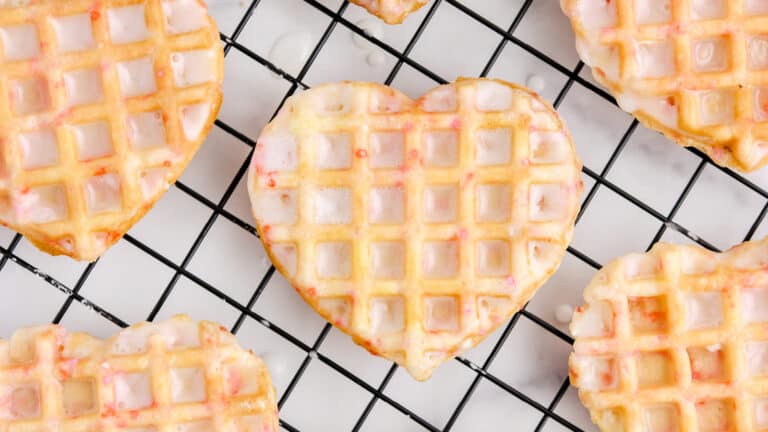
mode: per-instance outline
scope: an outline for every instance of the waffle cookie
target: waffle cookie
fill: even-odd
[[[221,100],[223,54],[216,25],[208,15],[203,0],[32,0],[0,1],[0,222],[22,233],[41,250],[55,255],[62,254],[81,260],[95,260],[147,212],[190,162],[215,119]]]
[[[647,254],[634,254],[616,260],[603,268],[585,290],[585,305],[577,309],[570,328],[575,338],[574,351],[570,358],[570,376],[593,420],[603,432],[626,431],[755,431],[768,429],[768,336],[766,329],[768,318],[768,239],[740,245],[722,254],[713,253],[697,246],[657,245]]]
[[[695,147],[703,151],[717,163],[743,171],[752,171],[768,163],[768,20],[768,2],[758,0],[561,0],[564,11],[570,18],[577,38],[577,49],[583,61],[592,67],[595,78],[611,92],[624,110],[633,113],[641,122],[683,145]]]
[[[260,359],[239,347],[234,337],[224,327],[208,322],[194,322],[185,316],[178,316],[159,324],[143,323],[123,330],[105,342],[84,334],[69,334],[62,327],[51,325],[18,330],[9,341],[0,339],[0,432],[49,430],[47,425],[56,424],[55,430],[80,431],[207,432],[211,431],[266,432],[278,430],[276,397],[267,370]]]
[[[398,24],[402,23],[408,14],[417,10],[426,4],[430,0],[351,0],[351,2],[363,7],[373,14],[380,18],[388,24]]]
[[[499,80],[465,79],[432,90],[417,101],[381,84],[351,82],[322,85],[291,98],[258,139],[247,182],[259,233],[274,264],[316,311],[373,353],[401,364],[418,380],[427,379],[440,363],[472,347],[523,306],[558,266],[571,239],[582,186],[579,163],[569,134],[553,109],[529,90]]]

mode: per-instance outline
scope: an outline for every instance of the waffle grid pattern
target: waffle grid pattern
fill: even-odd
[[[764,164],[768,137],[768,107],[766,103],[768,79],[768,42],[765,31],[768,13],[760,3],[749,0],[727,2],[720,0],[711,1],[685,0],[666,2],[651,0],[622,0],[604,2],[605,6],[587,6],[593,0],[565,0],[566,10],[587,12],[590,7],[597,18],[591,23],[577,19],[572,21],[580,40],[583,55],[589,55],[600,70],[595,77],[626,101],[627,108],[642,109],[641,118],[669,135],[701,148],[716,161],[751,171]],[[648,99],[650,103],[632,103],[632,99]],[[599,22],[600,30],[588,27]],[[650,109],[650,105],[657,105],[662,108]]]
[[[433,368],[453,352],[462,352],[496,328],[512,310],[519,310],[557,265],[572,236],[571,224],[577,214],[577,197],[582,186],[578,171],[580,164],[561,121],[539,100],[525,90],[498,81],[465,79],[430,91],[415,104],[389,87],[359,83],[320,86],[292,99],[259,139],[249,182],[258,228],[280,267],[311,305],[369,349],[399,363],[420,380],[429,377]],[[320,222],[319,208],[329,191],[348,191],[352,204],[348,223],[328,225]],[[319,135],[330,141],[348,136],[348,147],[331,157],[342,161],[345,155],[354,154],[350,169],[321,169],[316,162],[322,159]],[[296,169],[272,172],[268,158],[297,147]],[[281,218],[276,216],[274,193],[298,202],[294,214]],[[327,260],[349,262],[351,267],[324,276],[318,264]],[[384,257],[390,254],[381,247],[397,242],[402,268]],[[323,252],[322,246],[343,244],[343,252]],[[275,248],[292,251],[291,261],[276,255]],[[293,144],[285,145],[285,135],[292,136]],[[484,102],[488,95],[496,96],[492,103]],[[387,196],[373,197],[385,189]],[[295,272],[287,267],[299,264]]]
[[[562,408],[567,406],[567,393],[572,387],[566,378],[549,402],[544,403],[493,371],[494,360],[519,328],[518,323],[528,320],[565,342],[572,343],[572,339],[543,316],[526,309],[517,314],[503,331],[485,361],[479,363],[464,357],[456,358],[457,364],[474,376],[444,425],[435,424],[389,390],[399,368],[393,365],[379,384],[372,384],[331,356],[320,352],[327,342],[332,325],[327,323],[318,337],[309,342],[253,308],[263,301],[268,284],[275,276],[274,268],[267,271],[252,296],[244,301],[235,298],[191,269],[189,265],[210,234],[214,224],[223,219],[255,237],[256,228],[235,214],[227,205],[247,172],[248,160],[244,160],[221,198],[211,198],[185,181],[177,181],[174,188],[213,212],[180,262],[130,233],[122,240],[172,272],[173,276],[147,315],[152,321],[175,292],[181,290],[181,281],[186,279],[236,310],[239,317],[230,329],[237,334],[245,322],[252,320],[305,354],[301,367],[291,378],[291,383],[281,395],[279,405],[283,407],[299,395],[308,370],[316,363],[322,364],[371,397],[368,403],[356,419],[353,430],[364,430],[373,420],[373,413],[383,405],[407,417],[415,429],[434,431],[454,430],[457,423],[467,412],[481,385],[489,384],[542,415],[535,431],[566,430],[580,432],[583,428]],[[555,107],[560,106],[577,87],[582,87],[605,103],[615,104],[615,100],[605,91],[585,77],[585,65],[580,62],[573,65],[548,51],[543,41],[531,40],[520,35],[521,24],[533,17],[536,7],[548,0],[523,0],[510,25],[504,29],[484,15],[481,7],[456,0],[433,0],[424,8],[425,14],[418,22],[417,30],[403,49],[365,32],[348,14],[355,7],[346,2],[331,6],[326,1],[300,0],[298,4],[327,18],[328,24],[304,66],[295,74],[287,73],[269,59],[246,46],[243,35],[247,27],[261,11],[268,7],[268,0],[250,0],[244,7],[232,31],[221,35],[227,57],[244,56],[250,61],[279,75],[289,85],[282,102],[296,92],[309,88],[307,73],[330,44],[336,31],[349,30],[397,59],[383,83],[390,84],[409,67],[437,83],[449,82],[439,71],[416,59],[413,52],[427,30],[435,24],[439,11],[445,8],[458,10],[463,18],[482,27],[499,38],[499,44],[488,57],[480,75],[486,75],[497,65],[504,47],[513,47],[533,56],[567,79],[554,102]],[[585,178],[594,182],[584,201],[582,213],[592,211],[597,191],[610,191],[662,225],[649,244],[654,244],[667,232],[673,232],[711,250],[718,249],[711,241],[673,219],[701,178],[702,171],[710,168],[739,185],[740,189],[756,193],[764,200],[768,200],[768,191],[742,175],[715,165],[700,150],[688,149],[699,163],[668,214],[658,211],[652,205],[611,179],[612,169],[638,128],[636,120],[630,124],[612,149],[606,165],[600,170],[587,164],[583,169]],[[22,253],[22,237],[17,235],[6,245],[0,245],[0,275],[7,275],[14,267],[40,278],[53,290],[64,294],[66,299],[51,321],[58,322],[71,316],[78,307],[86,307],[115,325],[126,327],[118,312],[103,304],[92,300],[82,289],[103,263],[98,261],[85,267],[74,282],[67,283],[54,276],[54,269],[37,265]],[[219,118],[215,123],[224,133],[252,147],[256,145],[246,132]],[[571,245],[569,255],[594,269],[602,267],[599,259]],[[744,240],[752,238],[768,212],[768,206],[764,206],[749,228]],[[304,430],[289,419],[280,419],[281,428],[292,432]]]
[[[0,80],[7,86],[0,110],[0,118],[4,118],[0,161],[0,215],[12,226],[28,233],[29,238],[45,250],[93,260],[156,201],[167,180],[177,178],[202,141],[200,132],[187,132],[188,117],[200,106],[210,116],[220,101],[221,59],[216,58],[216,43],[207,20],[204,28],[176,32],[169,27],[171,9],[165,12],[162,0],[98,3],[79,1],[44,1],[30,7],[28,16],[20,10],[2,12],[0,20],[7,46],[6,61],[0,69]],[[171,58],[201,49],[212,52],[206,76],[196,86],[180,80]],[[108,22],[121,13],[143,5],[146,12],[146,37],[133,42],[117,41],[119,23],[110,28]],[[70,51],[64,33],[77,31],[69,26],[56,30],[57,20],[80,16],[90,17],[86,22],[92,28],[93,48]],[[53,133],[55,158],[31,167],[24,161],[32,154],[46,150],[23,144],[22,134]],[[18,60],[13,56],[14,29],[28,27],[40,42],[40,55]],[[89,74],[84,80],[95,81],[102,93],[101,100],[75,101],[66,80],[81,72]],[[152,115],[161,124],[164,143],[143,148],[137,136],[149,132],[129,123],[141,115]],[[128,88],[145,78],[130,71],[130,65],[149,58],[148,68],[154,82],[151,86],[135,90]],[[14,208],[34,199],[53,208],[52,212],[25,215]],[[22,93],[42,92],[39,103],[25,109]],[[70,84],[76,92],[85,92],[85,84]],[[88,133],[103,126],[106,137]],[[99,139],[107,140],[105,149]],[[131,21],[127,26],[139,25]]]
[[[253,354],[240,348],[227,330],[209,322],[196,323],[184,317],[178,316],[159,324],[139,324],[125,330],[104,342],[82,333],[67,334],[63,328],[51,325],[20,330],[7,341],[0,340],[0,392],[4,402],[0,410],[0,431],[9,432],[43,426],[49,422],[60,422],[61,430],[154,430],[158,431],[233,430],[273,430],[275,396],[266,367]]]
[[[570,360],[571,379],[596,421],[605,431],[645,429],[651,431],[676,430],[694,431],[715,430],[763,430],[768,424],[764,377],[767,372],[764,362],[766,344],[764,326],[766,315],[759,310],[766,295],[764,270],[767,241],[744,243],[720,255],[692,246],[658,245],[645,255],[630,255],[605,265],[585,291],[586,304],[577,311],[571,329],[576,338],[575,351]]]

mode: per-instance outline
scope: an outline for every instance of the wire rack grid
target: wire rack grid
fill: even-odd
[[[383,376],[376,384],[358,375],[336,358],[321,351],[321,347],[333,330],[327,322],[313,341],[296,335],[295,327],[278,324],[255,307],[272,280],[276,278],[274,267],[268,266],[258,282],[251,282],[252,287],[247,296],[237,296],[191,269],[190,265],[217,221],[222,217],[240,228],[240,235],[252,239],[258,235],[251,223],[229,208],[228,204],[242,182],[254,144],[252,135],[220,118],[215,124],[221,131],[249,147],[247,156],[235,171],[219,200],[209,199],[207,194],[181,180],[174,187],[209,210],[209,215],[179,260],[128,233],[122,240],[166,268],[170,277],[145,318],[150,321],[156,318],[182,281],[189,282],[215,296],[238,312],[231,329],[236,335],[245,322],[256,322],[267,332],[285,341],[301,352],[301,361],[280,394],[279,404],[282,409],[292,397],[313,362],[321,362],[352,385],[362,389],[365,399],[362,410],[355,417],[349,430],[371,430],[368,420],[376,407],[384,404],[407,418],[404,430],[444,431],[468,429],[459,425],[459,420],[479,386],[490,384],[531,409],[536,415],[531,430],[564,430],[581,431],[584,424],[577,426],[571,418],[557,409],[571,386],[564,372],[555,393],[547,402],[530,394],[493,371],[492,365],[523,317],[567,344],[574,342],[566,331],[527,306],[492,338],[487,355],[479,360],[462,357],[456,359],[457,364],[471,372],[469,383],[457,397],[458,401],[442,422],[436,422],[422,415],[387,390],[399,368],[389,363]],[[249,0],[238,5],[240,12],[231,32],[221,34],[226,56],[236,52],[278,76],[287,87],[272,115],[278,111],[288,97],[310,87],[305,78],[336,30],[345,29],[364,39],[394,58],[394,64],[382,82],[391,85],[406,65],[436,83],[448,82],[437,71],[414,59],[412,52],[440,9],[448,8],[490,31],[499,40],[479,75],[484,76],[490,74],[506,47],[512,45],[534,57],[566,80],[552,101],[558,108],[576,83],[606,103],[616,106],[614,99],[588,77],[583,63],[579,62],[572,68],[515,34],[528,13],[535,5],[556,0],[518,0],[519,6],[509,26],[502,28],[475,8],[479,1],[433,0],[418,15],[418,26],[402,48],[396,47],[381,38],[373,37],[347,17],[347,10],[355,7],[339,0],[294,0],[327,18],[327,24],[298,73],[290,73],[238,40],[251,19],[268,0]],[[742,240],[748,240],[757,234],[768,211],[768,192],[754,180],[714,165],[700,151],[688,150],[695,167],[665,213],[637,194],[628,191],[609,176],[633,136],[643,129],[636,120],[631,120],[599,170],[587,165],[583,171],[588,188],[577,222],[577,238],[579,224],[601,190],[608,190],[655,221],[655,226],[646,250],[673,232],[708,249],[719,250],[717,246],[685,226],[676,217],[704,172],[710,170],[757,196],[759,204],[756,218],[751,218]],[[16,307],[14,294],[8,294],[8,282],[24,285],[9,277],[3,278],[10,265],[26,270],[63,294],[63,303],[56,308],[52,322],[61,324],[74,305],[80,305],[122,328],[129,324],[120,315],[81,291],[100,264],[101,260],[84,266],[78,276],[67,284],[17,250],[23,242],[21,235],[14,234],[6,246],[0,246],[0,309]],[[570,256],[596,271],[605,261],[573,245],[568,250]],[[286,431],[317,430],[296,424],[283,417],[281,427]],[[14,327],[16,323],[0,314],[0,328]],[[328,393],[314,394],[314,398],[328,398]],[[511,426],[511,430],[528,430],[522,427]]]

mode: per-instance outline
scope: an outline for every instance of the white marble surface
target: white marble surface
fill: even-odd
[[[244,181],[232,182],[249,155],[250,145],[216,126],[181,182],[207,199],[205,203],[176,187],[131,231],[132,241],[122,240],[98,262],[85,282],[79,285],[86,265],[43,255],[23,239],[12,250],[22,264],[10,259],[0,272],[0,336],[8,336],[15,327],[50,321],[62,310],[67,291],[79,287],[79,295],[128,324],[148,318],[214,212],[209,203],[222,204],[228,215],[217,216],[156,315],[157,319],[181,312],[233,326],[238,321],[269,267],[259,240],[241,225],[251,223]],[[325,324],[300,299],[283,278],[274,275],[251,309],[266,321],[245,317],[237,335],[244,346],[266,355],[276,371],[277,392],[282,396],[304,362],[306,369],[282,407],[282,420],[301,431],[345,431],[353,428],[371,399],[369,390],[328,366],[330,361],[346,369],[371,389],[380,387],[392,364],[371,356],[335,329],[319,340]],[[438,429],[453,421],[453,431],[496,431],[514,424],[514,431],[533,431],[543,418],[543,412],[496,384],[502,382],[544,407],[550,406],[567,375],[569,344],[528,317],[521,316],[487,368],[493,379],[481,378],[458,418],[451,417],[478,374],[460,361],[447,362],[427,383],[417,383],[401,370],[396,370],[382,393]],[[573,247],[601,265],[620,254],[647,249],[663,224],[653,213],[668,215],[701,161],[697,156],[639,125],[605,176],[615,187],[639,199],[652,210],[646,211],[610,188],[599,186],[576,229]],[[717,168],[707,165],[673,220],[720,249],[742,241],[767,200]],[[443,1],[409,54],[411,59],[444,79],[480,74],[503,37],[447,2]],[[272,60],[293,77],[304,68],[287,53],[273,54],[274,45],[287,35],[300,35],[283,44],[302,57],[307,43],[311,52],[332,23],[329,17],[303,0],[261,0],[236,41],[263,61]],[[253,141],[277,108],[292,84],[234,47],[226,57],[225,99],[219,119]],[[585,166],[601,174],[633,119],[577,81],[563,96],[559,109],[571,129]],[[396,56],[368,42],[355,41],[349,28],[338,22],[301,82],[309,86],[342,79],[385,80],[397,62]],[[566,70],[574,70],[578,62],[569,28],[555,0],[534,0],[513,36],[556,60]],[[528,307],[528,312],[567,334],[567,326],[555,318],[560,304],[579,305],[583,288],[596,269],[570,253],[555,276],[544,285]],[[523,84],[535,75],[544,97],[554,102],[568,81],[568,76],[514,43],[505,43],[488,74]],[[377,400],[360,431],[417,431],[425,429],[387,401]],[[115,331],[117,326],[76,299],[65,311],[61,323],[105,337]],[[461,2],[494,25],[507,30],[524,1],[520,0],[468,0]],[[223,34],[231,37],[249,7],[251,0],[208,0]],[[384,43],[402,53],[426,16],[428,7],[412,15],[402,26],[376,29]],[[416,97],[437,83],[406,63],[394,74],[393,85]],[[572,387],[568,389],[553,411],[583,430],[594,430]],[[472,364],[484,365],[503,333],[500,329],[464,356]],[[343,18],[355,24],[371,21],[360,8],[348,6]],[[28,262],[60,283],[61,290],[23,267]],[[0,247],[8,247],[15,237],[13,232],[0,228]],[[662,239],[689,242],[688,238],[669,228]],[[767,171],[747,177],[760,186],[768,186]],[[147,246],[170,261],[169,266],[136,246]],[[549,418],[542,431],[568,430]],[[232,298],[236,307],[211,293],[210,286]],[[319,0],[333,11],[342,6],[341,0]],[[322,359],[308,356],[307,348],[316,345]],[[585,175],[585,197],[596,181]],[[290,341],[274,330],[276,326],[293,336]],[[756,235],[768,233],[768,223],[762,223]],[[578,76],[593,83],[586,69]]]

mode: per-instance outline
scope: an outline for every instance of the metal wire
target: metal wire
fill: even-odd
[[[443,428],[437,427],[384,392],[398,368],[394,363],[376,388],[318,351],[332,328],[327,323],[311,346],[252,310],[276,270],[271,266],[245,305],[186,269],[218,218],[223,217],[239,226],[247,233],[257,236],[255,227],[224,208],[245,174],[250,154],[232,179],[219,202],[213,202],[180,181],[174,186],[209,209],[213,212],[179,265],[167,257],[130,235],[123,237],[126,241],[171,269],[174,274],[146,319],[154,319],[174,289],[182,275],[239,311],[239,316],[231,330],[236,334],[247,317],[254,320],[307,354],[278,402],[282,407],[290,397],[311,362],[319,360],[370,394],[370,400],[354,425],[353,431],[361,430],[376,403],[386,403],[429,431],[450,431],[480,382],[486,380],[538,411],[542,416],[534,431],[541,431],[550,420],[569,430],[582,431],[578,427],[554,411],[571,384],[566,377],[552,400],[545,406],[490,372],[489,368],[522,316],[569,344],[574,343],[572,338],[540,317],[524,308],[512,318],[482,365],[478,365],[465,358],[456,358],[457,362],[476,375]],[[341,26],[355,33],[396,58],[396,63],[383,83],[390,85],[405,64],[439,83],[448,82],[437,73],[409,57],[411,51],[438,10],[444,3],[454,7],[471,19],[497,34],[501,40],[482,70],[481,77],[489,73],[507,44],[514,44],[566,76],[567,80],[554,101],[554,107],[559,106],[575,82],[612,104],[617,104],[610,95],[579,75],[585,65],[580,61],[572,70],[514,35],[515,30],[523,20],[534,0],[525,0],[508,28],[502,29],[458,0],[433,0],[413,36],[402,52],[372,36],[342,15],[349,5],[345,0],[336,11],[315,0],[302,0],[331,20],[299,73],[293,76],[238,42],[238,38],[262,0],[252,0],[231,36],[221,35],[226,56],[234,49],[277,74],[292,84],[272,116],[278,112],[287,99],[298,90],[310,88],[303,80],[336,27]],[[768,213],[768,192],[737,173],[714,164],[700,151],[689,149],[700,161],[668,214],[663,214],[606,178],[639,124],[635,119],[629,126],[613,150],[605,166],[599,173],[585,167],[584,174],[595,181],[585,198],[577,223],[601,187],[611,190],[659,221],[661,225],[648,248],[652,247],[668,229],[677,231],[699,245],[717,251],[716,247],[672,220],[707,166],[716,168],[766,200],[759,215],[752,224],[744,240],[750,240]],[[113,314],[78,293],[99,262],[88,264],[73,287],[67,286],[14,253],[22,237],[17,234],[7,247],[0,246],[0,272],[10,260],[44,280],[68,297],[51,321],[58,324],[73,303],[78,302],[120,327],[128,325]],[[250,147],[252,153],[255,143],[244,134],[220,119],[215,124],[222,130]],[[598,261],[571,246],[567,252],[596,270],[601,266]],[[281,419],[281,427],[289,431],[300,430]]]

